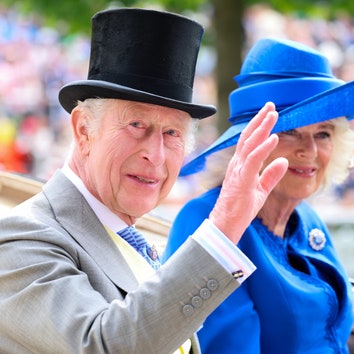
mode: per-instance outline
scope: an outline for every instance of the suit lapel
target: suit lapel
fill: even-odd
[[[94,259],[97,264],[111,280],[117,286],[127,292],[134,290],[138,285],[136,278],[121,253],[116,246],[95,214],[82,195],[72,183],[66,178],[62,172],[57,172],[43,188],[43,191],[52,207],[57,220],[61,225],[82,248]],[[63,200],[70,201],[63,205]]]

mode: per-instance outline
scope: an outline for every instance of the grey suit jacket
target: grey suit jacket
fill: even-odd
[[[58,172],[44,187],[42,192],[15,208],[7,216],[0,218],[0,354],[44,353],[48,354],[81,353],[140,353],[168,354],[173,352],[201,326],[207,315],[211,312],[230,294],[237,288],[238,282],[196,242],[192,238],[188,239],[178,252],[150,279],[139,286],[130,268],[81,194],[62,173]],[[198,348],[194,347],[194,353],[198,353]]]

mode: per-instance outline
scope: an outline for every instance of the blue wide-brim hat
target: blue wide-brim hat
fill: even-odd
[[[189,175],[201,171],[205,166],[205,161],[207,156],[220,150],[236,144],[242,131],[250,120],[263,106],[268,101],[274,102],[279,113],[279,118],[272,132],[280,132],[343,116],[349,119],[354,118],[354,81],[347,83],[335,77],[332,72],[329,61],[317,51],[307,46],[293,41],[265,38],[258,41],[251,49],[247,55],[241,68],[240,75],[234,77],[239,86],[229,96],[230,121],[231,125],[215,142],[199,155],[181,168],[180,176]]]

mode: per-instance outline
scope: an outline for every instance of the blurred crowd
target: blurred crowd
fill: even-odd
[[[30,174],[40,179],[46,179],[62,164],[64,156],[70,147],[69,127],[67,119],[67,114],[60,106],[57,99],[58,90],[63,84],[73,80],[85,78],[87,74],[87,65],[89,53],[89,44],[88,39],[78,35],[63,38],[56,29],[42,26],[39,17],[24,16],[12,10],[0,9],[0,75],[1,79],[0,92],[0,168],[17,172]]]
[[[81,35],[63,36],[58,29],[42,26],[40,18],[21,14],[13,10],[0,9],[0,169],[29,174],[39,179],[47,180],[57,168],[61,166],[70,147],[71,138],[68,121],[68,115],[60,106],[57,99],[58,90],[64,84],[72,81],[86,78],[89,53],[89,39]],[[285,16],[263,5],[257,5],[246,9],[244,17],[245,41],[245,52],[259,37],[270,36],[284,37],[302,42],[317,48],[328,57],[337,76],[347,81],[354,80],[354,26],[353,19],[345,14],[332,21],[294,16]],[[216,103],[216,90],[212,74],[210,48],[201,52],[201,61],[207,67],[198,70],[195,87],[195,94],[201,102]],[[216,129],[210,129],[209,141],[196,141],[200,146],[210,142],[216,137]],[[183,191],[190,188],[181,184],[177,195],[183,195]],[[349,191],[353,189],[354,179],[348,178]],[[337,191],[343,196],[348,190],[344,187]],[[189,189],[187,193],[191,197]]]
[[[246,36],[246,43],[245,50],[248,50],[259,38],[270,36],[281,38],[286,38],[300,42],[317,49],[325,55],[330,61],[333,70],[336,76],[346,81],[354,80],[354,17],[346,13],[338,14],[336,19],[331,21],[327,21],[322,18],[316,17],[307,18],[300,14],[284,15],[277,12],[265,5],[256,5],[246,9],[244,17],[244,25]]]

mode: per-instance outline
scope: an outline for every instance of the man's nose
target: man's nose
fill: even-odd
[[[145,140],[145,145],[142,151],[142,157],[147,160],[150,161],[152,165],[157,166],[162,165],[165,161],[165,151],[163,135],[161,132],[154,132],[148,136],[147,140]]]

